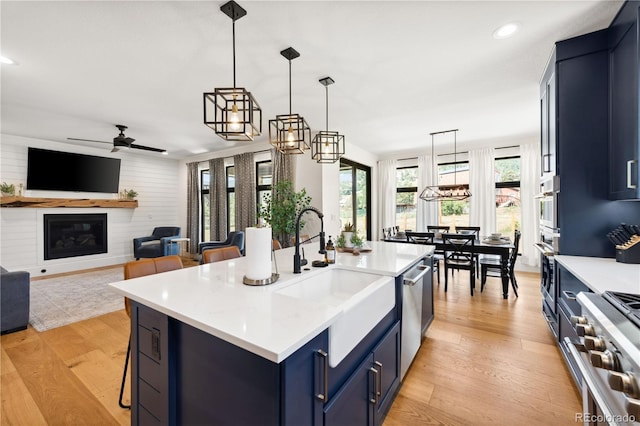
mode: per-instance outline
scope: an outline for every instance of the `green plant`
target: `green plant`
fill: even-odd
[[[282,181],[275,185],[272,189],[271,193],[264,195],[263,204],[259,206],[258,216],[271,226],[274,238],[278,239],[283,247],[289,247],[291,244],[291,238],[295,233],[295,220],[300,211],[306,207],[310,207],[311,199],[304,188],[297,192],[294,190],[293,185],[290,181]],[[300,227],[304,227],[304,221],[300,220]]]
[[[15,185],[13,184],[7,184],[6,182],[2,182],[2,183],[0,186],[0,192],[4,193],[5,194],[14,195],[15,193]]]
[[[354,232],[354,226],[350,223],[352,222],[346,222],[344,226],[343,232]]]
[[[340,234],[338,238],[336,240],[336,246],[340,248],[344,248],[345,246],[346,240],[344,236],[344,234]]]
[[[135,196],[136,198],[138,194],[135,190],[131,189],[126,191],[126,197],[129,199],[135,199]]]
[[[355,248],[361,248],[363,245],[363,241],[361,237],[356,233],[354,233],[351,238],[351,242]]]

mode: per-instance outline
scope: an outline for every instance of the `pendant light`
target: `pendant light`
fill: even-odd
[[[434,151],[434,135],[454,132],[454,185],[438,185],[428,186],[424,188],[419,197],[425,201],[460,201],[472,197],[467,184],[457,185],[457,140],[456,136],[459,129],[450,130],[431,133],[430,134],[432,142],[432,157],[433,181],[437,182],[437,172]]]
[[[326,77],[319,80],[322,85],[325,86],[326,96],[326,131],[319,131],[314,138],[311,145],[312,153],[312,158],[316,160],[319,163],[334,163],[344,155],[345,151],[345,140],[344,136],[335,131],[328,131],[328,86],[335,83],[331,77]]]
[[[253,141],[254,137],[260,135],[262,131],[262,112],[259,105],[251,93],[244,88],[236,87],[236,72],[235,21],[246,15],[246,11],[233,0],[221,5],[220,10],[232,19],[233,55],[233,88],[216,88],[213,92],[203,93],[204,113],[204,124],[211,128],[222,138],[229,141]]]
[[[275,119],[269,120],[269,139],[271,144],[279,151],[283,154],[300,154],[304,153],[305,149],[309,149],[309,142],[311,139],[310,129],[305,119],[298,114],[292,114],[291,101],[291,61],[301,55],[294,49],[290,47],[279,53],[289,61],[289,114],[281,115],[277,115]]]

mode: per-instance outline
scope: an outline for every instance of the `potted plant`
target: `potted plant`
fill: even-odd
[[[354,233],[351,237],[350,241],[353,247],[356,248],[362,248],[362,247],[364,243],[361,237],[356,233]]]
[[[337,246],[335,247],[341,248],[339,249],[345,248],[346,240],[344,234],[345,233],[341,233],[336,240],[335,245]]]
[[[342,231],[341,234],[344,238],[345,242],[344,248],[345,247],[349,248],[354,246],[353,245],[351,241],[352,237],[354,234],[354,226],[350,223],[352,222],[346,222]]]
[[[15,185],[13,184],[7,184],[6,182],[2,182],[0,186],[0,192],[1,192],[3,196],[14,196],[15,194]]]
[[[136,198],[138,194],[135,190],[131,189],[130,190],[126,190],[126,198],[132,200],[133,200]]]
[[[259,206],[258,217],[262,219],[272,227],[273,238],[277,239],[283,247],[290,247],[292,238],[295,234],[295,220],[300,211],[304,208],[310,206],[311,201],[311,197],[307,195],[305,187],[297,192],[294,190],[292,182],[288,181],[282,181],[272,187],[272,191],[264,196],[263,203]],[[304,221],[300,220],[300,227],[304,227]]]

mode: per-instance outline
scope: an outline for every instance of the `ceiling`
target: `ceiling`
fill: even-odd
[[[268,142],[268,120],[289,112],[288,63],[278,52],[292,45],[302,56],[292,61],[292,112],[304,116],[313,131],[325,130],[325,88],[317,80],[330,75],[336,83],[329,87],[329,128],[345,135],[347,145],[353,144],[381,158],[423,151],[432,147],[428,133],[457,128],[458,147],[486,145],[505,146],[519,140],[536,138],[539,132],[538,84],[555,41],[607,27],[621,6],[621,1],[254,1],[238,1],[248,14],[236,22],[236,51],[237,85],[252,92],[263,110],[262,135],[255,140]],[[68,137],[110,141],[118,134],[115,124],[128,125],[127,135],[138,144],[168,149],[171,158],[182,158],[248,144],[226,142],[203,124],[202,92],[232,85],[232,21],[218,9],[225,1],[1,1],[1,54],[16,60],[19,65],[1,65],[1,132],[7,134],[64,142]],[[518,21],[522,29],[510,38],[498,40],[491,35],[502,23]],[[451,137],[436,137],[436,150],[452,143]],[[78,142],[85,145],[104,146],[89,142]]]

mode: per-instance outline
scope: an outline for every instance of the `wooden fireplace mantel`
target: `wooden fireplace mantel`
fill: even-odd
[[[23,197],[15,196],[2,196],[0,199],[0,207],[44,208],[61,208],[70,207],[91,208],[95,207],[100,208],[138,208],[138,200],[112,199],[82,199],[60,198]]]

